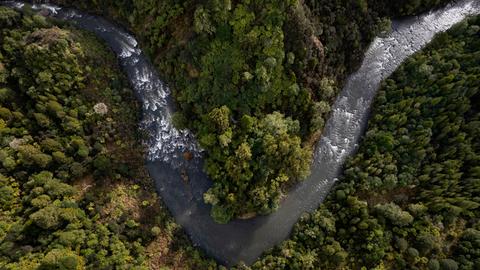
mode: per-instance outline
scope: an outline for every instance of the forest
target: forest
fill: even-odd
[[[35,269],[155,269],[157,264],[173,264],[181,262],[184,267],[203,270],[213,263],[208,260],[200,261],[200,253],[187,245],[186,237],[169,215],[155,193],[143,163],[144,154],[140,141],[143,136],[138,130],[139,107],[118,67],[115,55],[92,35],[61,24],[48,21],[43,16],[20,13],[0,6],[0,220],[0,269],[24,270]]]
[[[138,130],[140,110],[113,53],[91,34],[81,31],[66,23],[51,20],[27,10],[19,12],[0,6],[0,269],[225,269],[193,246],[156,194],[143,162],[145,154],[141,142],[145,135]],[[308,176],[312,150],[321,133],[332,104],[347,75],[354,71],[372,39],[389,31],[391,18],[415,14],[445,4],[445,0],[381,0],[232,1],[228,0],[100,1],[89,0],[69,1],[60,0],[55,2],[102,14],[132,30],[173,91],[179,110],[174,116],[176,127],[192,129],[206,153],[205,170],[215,183],[203,197],[212,207],[212,217],[222,224],[238,217],[271,213],[291,186]],[[375,100],[368,126],[358,152],[347,161],[341,179],[319,209],[300,218],[287,240],[265,253],[251,267],[241,264],[232,269],[395,269],[466,270],[480,269],[480,110],[480,17],[474,17],[436,37],[429,46],[406,61],[382,86]]]
[[[389,30],[391,17],[415,14],[446,3],[446,0],[419,0],[389,1],[345,0],[333,1],[329,0],[305,1],[288,0],[234,1],[229,0],[145,1],[60,1],[55,2],[107,15],[138,34],[144,49],[151,57],[173,91],[179,109],[174,116],[174,123],[179,129],[188,128],[194,132],[200,145],[205,151],[205,171],[214,182],[213,186],[204,196],[205,202],[212,205],[212,216],[218,223],[225,223],[236,217],[248,217],[254,214],[267,214],[274,211],[291,186],[309,176],[313,146],[320,136],[331,106],[346,76],[357,67],[366,48],[375,36]]]
[[[480,15],[460,23],[446,33],[439,34],[429,46],[409,59],[388,79],[383,84],[375,100],[367,131],[361,143],[358,153],[347,161],[342,178],[319,209],[311,214],[306,214],[296,225],[290,239],[275,248],[253,265],[252,269],[387,269],[472,270],[480,268],[480,135],[480,67]]]

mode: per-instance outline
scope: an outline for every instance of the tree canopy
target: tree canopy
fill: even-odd
[[[319,209],[311,214],[307,214],[297,223],[290,239],[275,248],[254,264],[253,269],[463,269],[476,269],[480,267],[479,253],[480,219],[479,173],[480,149],[479,139],[480,55],[480,15],[466,20],[447,32],[438,35],[429,46],[406,61],[390,78],[386,79],[376,97],[366,133],[361,142],[359,151],[347,161],[342,178]]]
[[[214,182],[213,186],[205,195],[205,201],[212,205],[212,216],[219,222],[227,222],[233,218],[253,213],[268,214],[276,209],[282,196],[286,195],[290,187],[307,176],[312,157],[312,147],[321,134],[332,103],[347,74],[357,67],[368,45],[376,35],[389,30],[389,17],[414,14],[447,2],[446,0],[404,0],[395,2],[380,0],[310,0],[306,1],[286,0],[232,1],[228,0],[186,1],[94,1],[56,1],[109,15],[130,28],[136,33],[173,90],[178,106],[174,119],[177,127],[192,129],[205,151],[205,170]],[[271,132],[261,131],[267,121],[296,123],[297,127],[288,129],[279,136]],[[250,148],[251,158],[239,160],[237,154],[240,146]],[[278,146],[284,151],[277,155]]]
[[[139,107],[119,70],[114,54],[93,36],[66,25],[55,24],[41,16],[18,12],[0,6],[0,269],[25,270],[32,269],[146,269],[159,261],[158,256],[170,256],[169,260],[162,259],[162,265],[176,265],[179,261],[192,268],[206,268],[213,264],[210,260],[201,260],[201,254],[184,244],[185,237],[159,202],[144,167],[144,151],[140,144],[141,134],[138,130]],[[176,248],[162,247],[163,254],[158,252],[158,238],[165,243],[175,242]]]
[[[138,106],[119,71],[113,54],[91,35],[43,17],[0,7],[0,269],[160,269],[164,267],[194,269],[217,269],[217,265],[194,248],[158,200],[141,163],[144,153],[138,146],[141,135],[137,133]],[[265,214],[274,210],[288,187],[308,175],[312,144],[321,132],[333,100],[346,75],[358,64],[363,52],[373,36],[388,28],[388,17],[417,13],[447,1],[322,1],[192,1],[95,1],[84,0],[67,3],[101,12],[125,24],[139,35],[148,52],[172,86],[180,109],[174,118],[179,127],[192,129],[207,152],[205,169],[214,181],[213,188],[204,194],[205,201],[212,205],[212,216],[221,223],[252,212]],[[479,183],[479,80],[480,17],[475,17],[436,37],[431,45],[405,62],[383,85],[376,98],[368,128],[357,154],[348,160],[342,178],[321,207],[300,219],[288,240],[269,251],[250,267],[239,265],[238,269],[476,269],[480,266]]]

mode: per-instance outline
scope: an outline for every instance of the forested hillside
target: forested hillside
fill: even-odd
[[[236,1],[224,0],[188,1],[92,1],[54,1],[110,16],[126,26],[139,36],[143,46],[155,62],[173,90],[179,109],[174,118],[177,127],[191,129],[206,152],[205,170],[215,184],[205,195],[205,201],[213,205],[212,216],[219,222],[226,222],[235,217],[255,213],[267,214],[274,211],[290,186],[308,176],[312,153],[311,148],[320,135],[334,99],[347,74],[359,64],[364,51],[373,37],[389,28],[389,17],[414,14],[447,2],[446,0],[427,0],[385,1],[350,0],[334,1],[327,0],[307,1],[286,0]]]
[[[390,269],[470,270],[480,269],[480,147],[480,67],[480,16],[468,20],[435,38],[431,45],[404,63],[383,85],[376,98],[368,128],[357,154],[347,162],[343,178],[318,210],[303,217],[294,229],[291,238],[266,255],[251,268],[258,269]]]
[[[66,26],[55,25],[38,15],[25,15],[0,6],[0,269],[76,269],[157,269],[166,265],[181,265],[186,268],[204,269],[213,262],[199,260],[200,254],[191,247],[186,246],[187,240],[159,202],[143,164],[144,156],[138,131],[139,107],[118,68],[115,56],[92,35]]]

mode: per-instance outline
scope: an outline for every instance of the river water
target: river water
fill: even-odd
[[[78,27],[92,32],[105,41],[117,55],[121,66],[127,76],[136,96],[142,104],[143,114],[142,126],[150,135],[146,143],[148,147],[147,167],[159,193],[178,223],[185,229],[194,244],[225,265],[234,265],[241,261],[249,264],[259,257],[263,251],[280,243],[287,238],[294,224],[303,213],[315,210],[323,200],[339,177],[345,159],[355,151],[367,123],[370,105],[383,79],[387,78],[405,59],[425,46],[436,33],[444,31],[470,15],[480,14],[480,1],[476,0],[456,1],[447,7],[419,16],[393,21],[393,31],[385,37],[375,39],[366,53],[361,67],[349,77],[346,84],[333,106],[333,112],[326,124],[323,136],[316,146],[311,175],[289,192],[276,213],[247,220],[236,220],[224,225],[215,223],[209,215],[211,208],[203,203],[203,194],[212,184],[202,170],[202,152],[191,133],[177,130],[171,125],[171,115],[175,108],[169,88],[161,81],[155,68],[141,51],[135,38],[125,30],[100,17],[91,15],[71,9],[57,7],[52,5],[33,5],[33,9],[48,11],[50,16],[71,22]],[[5,1],[3,4],[19,8],[23,7],[23,2]],[[185,151],[193,153],[194,158],[188,162],[182,158]]]

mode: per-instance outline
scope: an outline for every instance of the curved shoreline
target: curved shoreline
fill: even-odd
[[[129,80],[137,98],[142,104],[143,116],[142,127],[152,135],[147,142],[149,149],[147,167],[159,193],[179,224],[183,226],[191,238],[193,243],[203,249],[210,255],[226,265],[233,265],[241,261],[251,264],[263,251],[286,239],[292,228],[302,213],[315,210],[328,193],[340,174],[345,159],[355,151],[359,140],[367,124],[369,108],[382,80],[388,77],[406,58],[422,48],[432,39],[435,34],[446,30],[469,15],[480,14],[480,2],[473,0],[463,0],[427,14],[394,22],[395,30],[385,37],[375,39],[368,50],[359,70],[349,77],[345,86],[337,98],[321,139],[317,145],[310,177],[292,189],[276,213],[266,216],[261,216],[247,220],[236,220],[224,225],[215,223],[210,216],[210,207],[203,202],[203,193],[210,187],[210,182],[202,169],[201,151],[191,133],[175,130],[170,121],[174,106],[169,89],[161,82],[155,68],[138,47],[137,41],[127,32],[104,19],[74,10],[47,5],[33,5],[34,9],[48,9],[52,17],[73,22],[78,27],[92,32],[105,41],[117,55],[120,63]],[[186,150],[194,153],[194,159],[188,162],[183,159],[183,154]],[[21,2],[7,1],[6,4],[20,8]],[[190,181],[184,181],[184,173]]]

